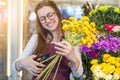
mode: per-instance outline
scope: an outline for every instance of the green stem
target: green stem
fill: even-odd
[[[51,65],[47,72],[46,73],[43,79],[43,80],[47,80],[47,79],[49,76],[54,67],[54,65]]]
[[[53,78],[53,80],[55,80],[57,74],[60,64],[61,61],[63,56],[60,56],[60,59],[58,63],[57,68],[55,72],[55,74]]]
[[[41,62],[39,63],[43,63],[51,59],[52,59],[57,56],[57,55],[58,54],[54,55]]]
[[[39,80],[43,75],[44,73],[45,75],[45,71],[46,73],[48,69],[52,66],[56,64],[56,63],[59,59],[60,55],[57,54],[56,56],[46,67],[37,77],[36,80]]]
[[[37,65],[35,67],[40,65],[49,60],[52,59],[58,55],[57,53],[56,55],[54,55],[48,58],[43,61],[42,61]]]
[[[60,56],[59,55],[59,59],[58,57],[56,61],[54,61],[53,65],[52,63],[49,69],[49,73],[47,70],[48,73],[45,74],[47,75],[45,79],[46,80],[47,80],[54,67],[58,60],[59,60]]]

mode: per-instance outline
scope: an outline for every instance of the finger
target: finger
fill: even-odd
[[[55,44],[56,46],[64,49],[67,49],[67,46],[64,44],[60,42],[59,42]]]
[[[67,49],[65,49],[55,46],[56,51],[62,52],[63,53],[67,53]]]
[[[67,42],[65,41],[61,41],[63,42],[60,42],[57,44],[56,45],[61,47],[65,49],[71,50],[72,46]]]
[[[62,52],[58,51],[56,51],[56,53],[61,55],[64,56],[66,55]]]
[[[35,67],[31,69],[31,71],[37,74],[41,72],[43,69],[44,68],[39,68]]]
[[[37,66],[44,68],[47,66],[43,64],[37,64]]]
[[[68,53],[69,54],[57,51],[56,52],[56,53],[62,55],[68,59],[68,60],[72,62],[73,61],[73,57]]]
[[[36,72],[41,72],[44,68],[35,67],[34,70],[35,68]]]
[[[61,43],[66,45],[67,46],[72,46],[66,41],[62,41]]]
[[[32,65],[36,66],[40,63],[39,62],[32,60],[32,63],[31,61]]]
[[[30,71],[29,71],[32,75],[37,76],[40,74],[36,73],[35,74],[32,70]]]
[[[44,69],[43,67],[35,66],[31,66],[30,70],[34,70],[33,69],[40,72],[40,71]]]
[[[33,58],[37,56],[38,55],[32,55],[29,57]]]
[[[68,52],[56,51],[56,53],[64,56],[69,56],[69,53]]]
[[[32,62],[31,67],[36,67],[36,66],[41,68],[45,68],[47,66],[45,65],[33,60],[33,64]]]

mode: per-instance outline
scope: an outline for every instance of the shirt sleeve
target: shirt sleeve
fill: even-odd
[[[21,55],[14,61],[12,65],[12,69],[14,72],[18,72],[16,69],[16,65],[15,65],[17,60],[22,59],[20,58],[24,58],[28,56],[32,55],[33,51],[34,52],[37,45],[38,34],[37,36],[37,34],[33,34],[28,42]]]
[[[83,73],[83,69],[81,57],[81,54],[78,46],[76,46],[75,49],[75,53],[80,62],[80,63],[79,67],[77,71],[72,71],[73,76],[78,77],[80,77]]]

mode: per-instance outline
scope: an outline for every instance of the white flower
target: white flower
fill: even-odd
[[[112,29],[113,32],[117,32],[120,31],[120,26],[116,26],[113,28]]]
[[[113,80],[118,80],[119,79],[119,75],[118,74],[114,74],[113,76]]]
[[[110,74],[105,76],[105,80],[112,80],[113,75]]]
[[[95,76],[99,79],[100,78],[104,78],[105,76],[105,75],[102,71],[100,66],[97,66],[95,70],[93,72]]]

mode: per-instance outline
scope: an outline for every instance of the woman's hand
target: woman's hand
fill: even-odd
[[[37,55],[33,55],[25,58],[23,58],[21,59],[16,62],[16,68],[18,71],[22,69],[23,67],[25,69],[33,75],[37,76],[43,69],[44,67],[45,69],[45,65],[41,64],[40,66],[39,64],[39,69],[37,65],[40,63],[32,59]]]
[[[69,64],[72,70],[75,71],[78,69],[80,63],[74,51],[74,49],[68,42],[64,41],[60,42],[55,43],[56,47],[55,45],[56,53],[64,56],[70,61],[70,64]]]

